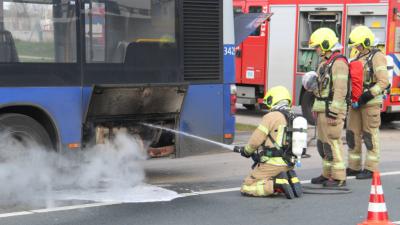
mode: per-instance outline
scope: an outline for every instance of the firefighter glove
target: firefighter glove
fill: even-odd
[[[250,156],[251,155],[247,155],[245,152],[245,147],[241,146],[235,146],[233,151],[239,153],[244,157],[249,158]]]
[[[353,110],[354,109],[358,109],[360,106],[358,102],[353,102],[352,105]]]
[[[358,105],[360,106],[364,105],[368,102],[374,98],[374,97],[370,91],[368,90],[369,91],[364,92],[360,97],[358,101]]]
[[[257,153],[253,153],[251,156],[251,157],[254,162],[255,163],[259,163],[260,161],[260,155]]]

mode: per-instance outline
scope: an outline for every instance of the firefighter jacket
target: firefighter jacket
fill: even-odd
[[[347,109],[347,101],[346,99],[348,92],[349,67],[345,59],[341,58],[334,58],[340,53],[335,52],[328,57],[330,58],[324,57],[319,65],[317,70],[318,78],[318,88],[313,92],[316,97],[313,107],[313,112],[325,112],[328,117],[344,119],[346,115]]]
[[[369,90],[374,97],[373,99],[367,102],[367,105],[381,105],[383,101],[383,94],[385,90],[389,84],[387,66],[387,61],[384,53],[379,51],[374,54],[369,49],[366,53],[360,52],[356,59],[359,60],[363,63],[364,67],[363,88],[365,92]],[[372,63],[372,70],[370,73],[370,68],[368,64],[369,59]],[[371,57],[368,56],[373,56]]]
[[[245,147],[245,151],[247,155],[252,155],[262,144],[268,149],[278,148],[283,147],[286,141],[285,128],[287,126],[287,122],[285,117],[282,112],[277,111],[273,111],[263,116],[261,124],[257,128],[253,133],[248,143]],[[262,162],[279,166],[287,166],[284,160],[280,157],[269,157],[265,155],[261,155],[260,161]],[[268,135],[272,137],[276,144],[275,146],[273,142]]]

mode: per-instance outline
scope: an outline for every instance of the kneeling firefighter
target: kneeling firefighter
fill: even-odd
[[[296,117],[291,110],[291,97],[287,89],[281,85],[270,89],[264,98],[264,102],[270,112],[263,116],[261,123],[253,133],[248,143],[245,147],[241,147],[235,146],[234,151],[239,152],[246,158],[252,157],[257,163],[253,165],[253,169],[242,185],[241,190],[241,194],[252,196],[267,196],[278,193],[283,193],[289,199],[302,196],[302,188],[299,180],[293,168],[295,162],[299,160],[303,151],[306,146],[307,123],[305,119],[301,117]],[[260,146],[262,147],[262,152],[257,152]],[[295,147],[291,147],[294,142]],[[296,148],[295,152],[291,150]],[[297,138],[296,142],[292,141]]]

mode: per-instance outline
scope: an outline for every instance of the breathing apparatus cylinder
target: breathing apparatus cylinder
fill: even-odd
[[[296,165],[297,167],[301,167],[301,158],[303,151],[303,150],[307,148],[307,127],[308,129],[307,121],[304,117],[298,116],[293,121],[292,147],[292,153],[297,156],[297,160]]]

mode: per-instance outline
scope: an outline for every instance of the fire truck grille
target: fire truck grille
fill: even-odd
[[[217,81],[221,80],[222,68],[222,24],[222,0],[183,0],[183,25],[184,33],[183,37],[184,55],[184,80],[189,81],[196,82]]]

